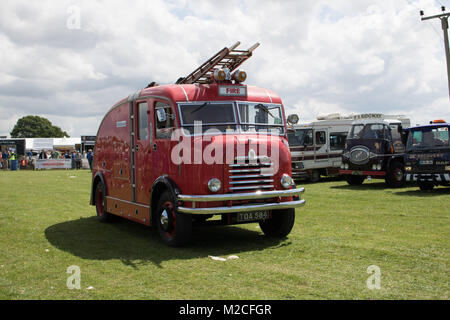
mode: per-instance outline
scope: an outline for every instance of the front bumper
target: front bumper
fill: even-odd
[[[189,214],[222,214],[254,211],[267,210],[275,210],[300,207],[305,204],[306,200],[298,200],[282,202],[260,203],[252,203],[241,205],[218,207],[196,208],[195,206],[196,202],[209,203],[207,202],[240,201],[247,201],[273,198],[294,197],[298,197],[304,192],[304,188],[300,188],[296,189],[287,190],[267,191],[265,192],[261,191],[250,193],[222,194],[212,195],[178,195],[178,200],[180,201],[192,203],[192,207],[187,207],[179,206],[177,212]]]
[[[408,182],[418,181],[419,182],[445,182],[449,183],[450,181],[450,173],[407,173],[409,174],[405,174],[405,180]]]
[[[356,170],[346,170],[340,169],[339,172],[340,174],[345,175],[351,175],[370,176],[379,176],[381,177],[386,176],[386,171],[372,171],[362,170],[364,171]]]

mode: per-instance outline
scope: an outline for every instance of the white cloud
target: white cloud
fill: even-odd
[[[72,135],[95,134],[103,116],[112,104],[150,82],[172,83],[179,77],[187,74],[218,50],[239,40],[245,48],[256,42],[262,43],[253,56],[244,66],[248,73],[247,83],[275,90],[282,98],[289,112],[299,112],[302,119],[313,120],[319,113],[382,112],[409,114],[415,122],[426,123],[430,117],[450,118],[442,34],[438,21],[421,22],[418,13],[419,8],[431,14],[440,10],[435,0],[391,0],[279,1],[236,0],[223,2],[202,0],[105,1],[69,0],[62,1],[46,0],[35,2],[20,0],[2,0],[0,4],[0,119],[0,135],[7,135],[19,117],[28,114],[47,115],[49,119]],[[79,6],[81,14],[80,29],[67,29],[68,10],[69,6]]]

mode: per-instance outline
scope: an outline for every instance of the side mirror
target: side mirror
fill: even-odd
[[[161,108],[156,110],[158,122],[165,122],[167,119],[167,115],[165,111],[165,109]]]
[[[292,114],[288,116],[287,121],[290,125],[297,124],[299,120],[299,119],[298,115],[294,114]]]
[[[398,132],[401,133],[403,132],[403,128],[402,125],[398,125]]]

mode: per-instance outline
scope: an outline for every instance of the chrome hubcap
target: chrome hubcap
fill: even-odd
[[[169,218],[168,214],[167,209],[164,209],[162,213],[161,212],[160,223],[161,225],[164,230],[167,231],[168,229],[169,222]]]

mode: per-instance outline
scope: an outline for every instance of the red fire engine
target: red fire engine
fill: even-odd
[[[247,50],[237,50],[239,42],[229,48],[224,48],[189,75],[170,85],[160,85],[153,83],[115,104],[106,115],[100,125],[97,135],[94,153],[91,198],[91,204],[96,206],[98,219],[102,222],[110,221],[115,215],[154,227],[167,245],[178,246],[187,243],[191,236],[193,222],[217,224],[235,224],[257,222],[267,236],[285,237],[292,229],[295,217],[295,208],[306,204],[300,197],[305,188],[296,188],[291,176],[291,158],[287,141],[284,109],[281,98],[271,90],[245,85],[246,73],[237,68],[251,56],[258,43]]]

